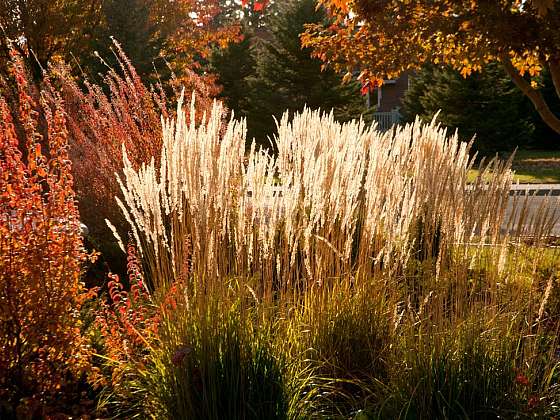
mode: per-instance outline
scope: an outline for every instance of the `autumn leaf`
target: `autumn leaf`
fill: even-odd
[[[268,1],[263,1],[259,2],[255,2],[253,6],[254,11],[263,11],[266,6],[267,2]]]
[[[361,95],[363,96],[367,95],[370,91],[370,84],[368,80],[367,82],[362,85],[361,90]]]

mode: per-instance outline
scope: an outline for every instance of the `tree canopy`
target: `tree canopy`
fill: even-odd
[[[542,118],[551,128],[560,133],[560,118],[547,104],[539,88],[539,77],[545,66],[549,70],[557,92],[560,97],[560,0],[321,0],[333,19],[331,24],[308,24],[306,33],[302,36],[303,44],[313,48],[315,55],[339,71],[351,72],[361,69],[361,80],[394,78],[406,69],[416,69],[429,62],[439,65],[448,65],[461,72],[465,78],[475,71],[479,71],[490,62],[500,62],[517,86],[531,101]]]
[[[102,15],[101,11],[103,0],[68,0],[62,1],[40,0],[3,0],[0,9],[0,35],[13,41],[11,48],[17,48],[22,55],[27,56],[32,51],[37,61],[43,65],[58,55],[72,51],[75,56],[79,56],[87,46],[95,31],[102,21]]]
[[[105,57],[111,44],[110,35],[121,43],[133,62],[139,64],[139,70],[143,73],[151,68],[152,61],[162,56],[179,76],[185,69],[189,70],[197,63],[209,56],[214,46],[224,47],[238,36],[239,28],[234,22],[221,22],[218,18],[222,10],[221,0],[63,0],[59,1],[37,0],[4,0],[0,9],[0,24],[3,33],[24,56],[33,56],[32,65],[37,61],[45,68],[48,61],[59,58],[73,63],[72,55],[82,63],[92,63],[91,56],[95,50]]]

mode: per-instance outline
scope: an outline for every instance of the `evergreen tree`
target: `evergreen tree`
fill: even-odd
[[[226,49],[215,49],[210,60],[210,71],[217,75],[217,82],[222,88],[220,97],[237,118],[242,117],[252,119],[252,112],[257,111],[254,104],[251,81],[255,81],[257,67],[255,47],[259,37],[270,34],[266,26],[272,13],[276,8],[273,1],[266,1],[262,9],[255,10],[255,0],[240,3],[232,0],[221,0],[221,13],[218,17],[218,21],[225,25],[234,22],[241,23],[241,41],[234,43],[230,43]]]
[[[251,103],[250,87],[249,80],[255,76],[256,67],[256,63],[253,51],[254,38],[252,29],[246,27],[241,34],[243,39],[239,42],[230,44],[226,49],[214,51],[211,61],[211,71],[218,76],[217,82],[222,88],[220,96],[236,117],[241,117],[248,118],[250,113]]]
[[[322,8],[317,9],[317,0],[289,0],[273,3],[265,27],[268,32],[261,33],[253,51],[256,63],[256,75],[248,78],[250,98],[247,111],[248,119],[249,138],[255,137],[261,143],[268,144],[267,137],[273,135],[275,128],[274,117],[278,118],[287,110],[294,111],[301,110],[306,106],[313,108],[320,108],[326,111],[334,109],[335,117],[342,121],[352,118],[359,118],[365,107],[357,83],[342,84],[341,76],[330,70],[323,70],[321,60],[311,58],[311,49],[301,47],[300,35],[304,30],[306,24],[326,21],[326,14]]]
[[[158,36],[158,28],[150,20],[150,4],[144,0],[105,0],[102,7],[105,23],[98,38],[99,46],[99,51],[104,59],[109,60],[114,67],[113,56],[108,49],[113,46],[109,38],[113,37],[119,42],[139,74],[145,76],[153,72],[153,64],[164,44],[164,39]]]
[[[412,121],[418,114],[424,121],[431,120],[436,113],[441,110],[438,119],[441,123],[453,129],[457,128],[462,139],[469,140],[476,134],[475,149],[484,154],[493,153],[497,151],[512,150],[517,146],[528,146],[531,142],[534,129],[531,106],[498,64],[490,64],[481,73],[477,73],[468,78],[464,78],[456,71],[449,68],[440,68],[430,65],[425,66],[412,77],[409,89],[403,99],[401,112],[406,121]]]

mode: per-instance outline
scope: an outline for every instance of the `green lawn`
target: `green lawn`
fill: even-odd
[[[519,180],[520,183],[560,183],[560,151],[517,151],[512,167],[515,172],[515,180]],[[474,180],[479,171],[474,169],[469,172],[469,180]]]

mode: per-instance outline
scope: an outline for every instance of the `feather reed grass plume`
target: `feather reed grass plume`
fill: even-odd
[[[497,255],[522,236],[533,235],[534,240],[546,236],[552,225],[548,204],[528,221],[526,199],[509,196],[512,180],[511,161],[503,162],[496,159],[480,164],[480,176],[472,183],[467,182],[467,174],[476,162],[470,153],[471,143],[461,142],[434,121],[426,125],[418,121],[384,133],[359,121],[339,124],[332,115],[306,109],[290,120],[286,113],[278,124],[278,135],[274,138],[279,155],[273,156],[254,145],[245,153],[245,121],[225,120],[222,106],[215,102],[209,116],[199,124],[195,120],[195,101],[193,96],[188,120],[184,111],[182,96],[177,108],[177,120],[162,118],[163,144],[159,166],[154,160],[136,170],[124,152],[124,178],[119,180],[125,201],[119,203],[149,268],[149,275],[155,287],[170,283],[186,263],[182,259],[188,254],[194,278],[206,282],[235,277],[256,279],[261,290],[255,290],[256,295],[269,295],[269,291],[288,291],[336,279],[351,278],[356,281],[382,271],[388,280],[404,271],[409,261],[432,261],[436,277],[449,262],[449,258],[473,259],[485,245],[493,245]],[[183,251],[188,238],[192,239],[192,255]],[[513,210],[508,209],[508,200],[513,200]]]

